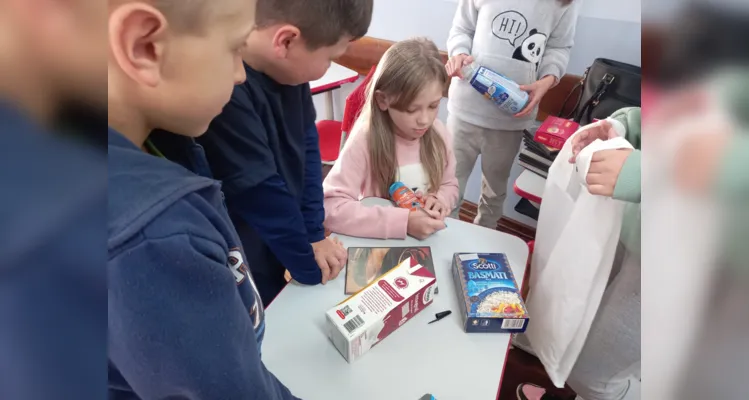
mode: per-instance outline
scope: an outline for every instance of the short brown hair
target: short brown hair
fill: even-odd
[[[162,13],[172,27],[178,31],[183,32],[189,32],[199,30],[203,27],[206,15],[206,0],[144,0],[143,3],[151,4]],[[110,7],[131,2],[127,0],[109,0]]]
[[[162,13],[176,31],[183,33],[189,33],[200,34],[204,33],[206,26],[206,22],[213,18],[229,16],[229,11],[223,9],[224,4],[221,4],[215,0],[147,0]]]
[[[345,36],[349,36],[354,39],[364,36],[368,29],[371,21],[373,6],[373,0],[257,0],[256,23],[258,28],[263,28],[280,23],[286,23],[296,26],[300,31],[308,47],[312,49],[334,45]]]

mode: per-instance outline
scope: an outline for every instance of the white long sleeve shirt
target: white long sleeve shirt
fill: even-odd
[[[551,75],[559,79],[564,75],[573,43],[580,0],[576,0],[570,5],[564,6],[557,0],[460,0],[447,43],[448,54],[452,56],[463,53],[472,55],[477,63],[501,74],[521,85],[529,84],[547,75]],[[526,128],[535,117],[536,111],[524,118],[517,118],[502,111],[489,100],[485,98],[466,81],[455,79],[450,88],[448,110],[459,119],[481,127],[500,130],[521,130]]]

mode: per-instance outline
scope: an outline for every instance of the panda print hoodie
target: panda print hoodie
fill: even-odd
[[[471,54],[478,64],[495,71],[522,85],[530,84],[547,75],[553,75],[557,80],[564,76],[573,42],[580,0],[574,0],[570,5],[564,5],[558,0],[460,0],[448,38],[447,49],[451,57],[460,54]],[[517,118],[500,110],[494,103],[486,99],[467,82],[456,78],[450,85],[448,107],[450,114],[462,121],[488,129],[512,131],[527,129],[535,118],[537,110],[522,118]]]

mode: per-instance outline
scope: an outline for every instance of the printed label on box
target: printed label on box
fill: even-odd
[[[418,264],[412,267],[410,257],[384,275],[327,312],[327,321],[328,335],[335,346],[348,362],[353,362],[431,303],[433,299],[436,279],[428,269]]]
[[[571,120],[566,119],[553,116],[549,116],[537,130],[534,136],[535,141],[556,149],[561,149],[568,138],[574,134],[579,127],[579,124]]]
[[[455,253],[453,263],[453,276],[464,326],[465,332],[523,332],[527,327],[529,317],[507,258],[504,254],[495,254]]]

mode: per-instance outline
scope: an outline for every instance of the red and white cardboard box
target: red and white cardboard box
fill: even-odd
[[[355,294],[326,312],[328,336],[338,350],[349,363],[353,362],[433,302],[436,279],[428,269],[418,264],[412,265],[411,257]]]
[[[561,149],[568,138],[578,130],[579,124],[571,120],[553,116],[549,116],[537,130],[534,136],[535,141],[556,149]]]

